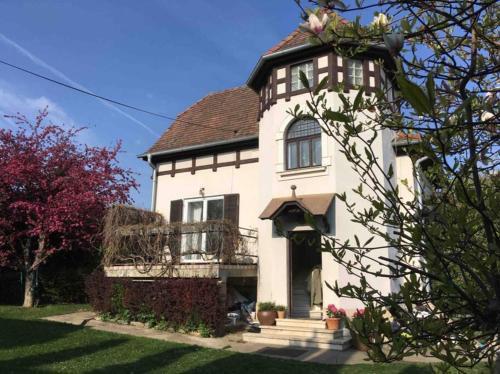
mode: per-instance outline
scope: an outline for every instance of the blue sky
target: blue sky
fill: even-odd
[[[0,16],[0,59],[65,82],[74,84],[110,98],[174,117],[188,106],[210,92],[237,86],[244,83],[260,55],[283,38],[297,26],[300,21],[298,9],[292,0],[261,0],[257,1],[203,0],[102,1],[12,0],[2,2]],[[53,122],[89,127],[80,140],[94,145],[107,146],[115,143],[120,138],[123,142],[123,152],[120,157],[121,164],[137,173],[137,179],[141,185],[140,190],[132,195],[136,206],[149,207],[151,187],[149,166],[135,157],[146,150],[169,125],[170,121],[122,108],[116,109],[97,100],[0,65],[0,114],[14,114],[18,111],[32,118],[38,109],[48,105]],[[1,118],[0,127],[13,127],[12,123]]]

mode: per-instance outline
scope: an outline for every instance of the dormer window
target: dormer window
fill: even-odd
[[[348,60],[347,73],[347,77],[349,82],[351,86],[362,86],[363,84],[363,73],[362,62],[359,60]]]
[[[287,169],[295,169],[321,165],[321,128],[319,124],[316,120],[309,118],[305,119],[301,119],[293,123],[289,128],[286,134],[286,151]]]
[[[291,72],[291,90],[296,91],[305,88],[300,79],[299,71],[302,71],[308,79],[310,88],[313,84],[313,65],[312,61],[311,61],[291,66],[290,70]]]

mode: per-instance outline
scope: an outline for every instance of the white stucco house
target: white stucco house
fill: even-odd
[[[333,108],[341,105],[338,95],[330,89],[341,81],[345,94],[354,97],[359,86],[364,86],[365,95],[373,95],[378,88],[393,92],[391,81],[376,60],[391,61],[388,52],[382,47],[375,46],[353,59],[340,58],[328,47],[309,44],[306,34],[298,29],[261,56],[244,86],[209,94],[186,109],[147,152],[141,156],[153,169],[152,209],[173,222],[193,222],[226,219],[238,226],[242,234],[254,238],[243,260],[226,263],[198,254],[183,253],[187,245],[194,242],[200,251],[210,252],[208,234],[184,238],[180,246],[181,255],[178,265],[181,276],[218,277],[227,286],[234,286],[261,301],[270,301],[286,306],[291,317],[320,318],[326,305],[333,303],[350,311],[361,305],[354,300],[340,299],[325,285],[337,281],[342,285],[352,280],[344,269],[336,264],[330,254],[318,250],[320,237],[304,221],[304,212],[314,215],[324,235],[341,239],[352,238],[355,233],[362,241],[370,237],[364,228],[352,222],[343,204],[335,199],[334,194],[350,191],[359,184],[359,180],[333,140],[326,135],[314,119],[294,119],[286,110],[298,104],[304,107],[310,95],[300,82],[298,71],[303,70],[313,87],[328,75],[327,99]],[[414,182],[412,163],[403,145],[418,141],[418,137],[394,133],[388,130],[381,133],[374,146],[384,164],[393,163],[397,181],[406,179],[411,188]],[[322,305],[311,306],[306,280],[312,269],[321,267],[322,289]],[[374,280],[381,291],[390,292],[398,285],[385,278]],[[125,267],[108,270],[113,275],[130,275]],[[303,233],[308,240],[293,240],[295,233]],[[381,249],[380,254],[390,257],[389,249]]]

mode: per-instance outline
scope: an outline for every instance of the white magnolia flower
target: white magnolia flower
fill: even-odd
[[[320,34],[325,28],[329,20],[328,16],[325,12],[320,20],[314,13],[310,13],[308,20],[308,28],[313,32],[316,34]]]
[[[389,24],[389,20],[387,16],[385,14],[381,13],[380,13],[376,16],[375,16],[372,22],[373,25],[376,26],[384,27],[388,25]]]
[[[482,122],[486,122],[495,117],[495,115],[493,113],[485,111],[485,112],[482,113],[480,118]]]

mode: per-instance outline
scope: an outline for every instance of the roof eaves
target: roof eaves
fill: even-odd
[[[241,142],[258,139],[258,135],[253,135],[249,136],[242,137],[229,139],[225,140],[206,143],[182,147],[175,148],[161,151],[153,152],[147,152],[137,155],[137,158],[145,159],[149,156],[153,157],[156,156],[163,156],[183,152],[217,146]]]
[[[293,53],[299,51],[315,46],[309,43],[304,44],[277,51],[269,54],[264,55],[260,57],[257,63],[252,70],[249,77],[246,82],[246,86],[252,87],[252,83],[256,76],[258,72],[266,62],[285,55]]]
[[[274,59],[294,53],[300,51],[315,47],[318,47],[318,45],[307,42],[306,43],[296,46],[280,50],[264,55],[260,57],[257,63],[252,70],[249,77],[246,82],[246,85],[253,88],[252,83],[256,78],[259,72],[265,63]],[[387,47],[383,44],[378,43],[376,44],[369,44],[370,49],[374,49],[386,52],[388,52]],[[355,42],[351,39],[346,38],[339,40],[339,43],[343,43],[347,44]]]

